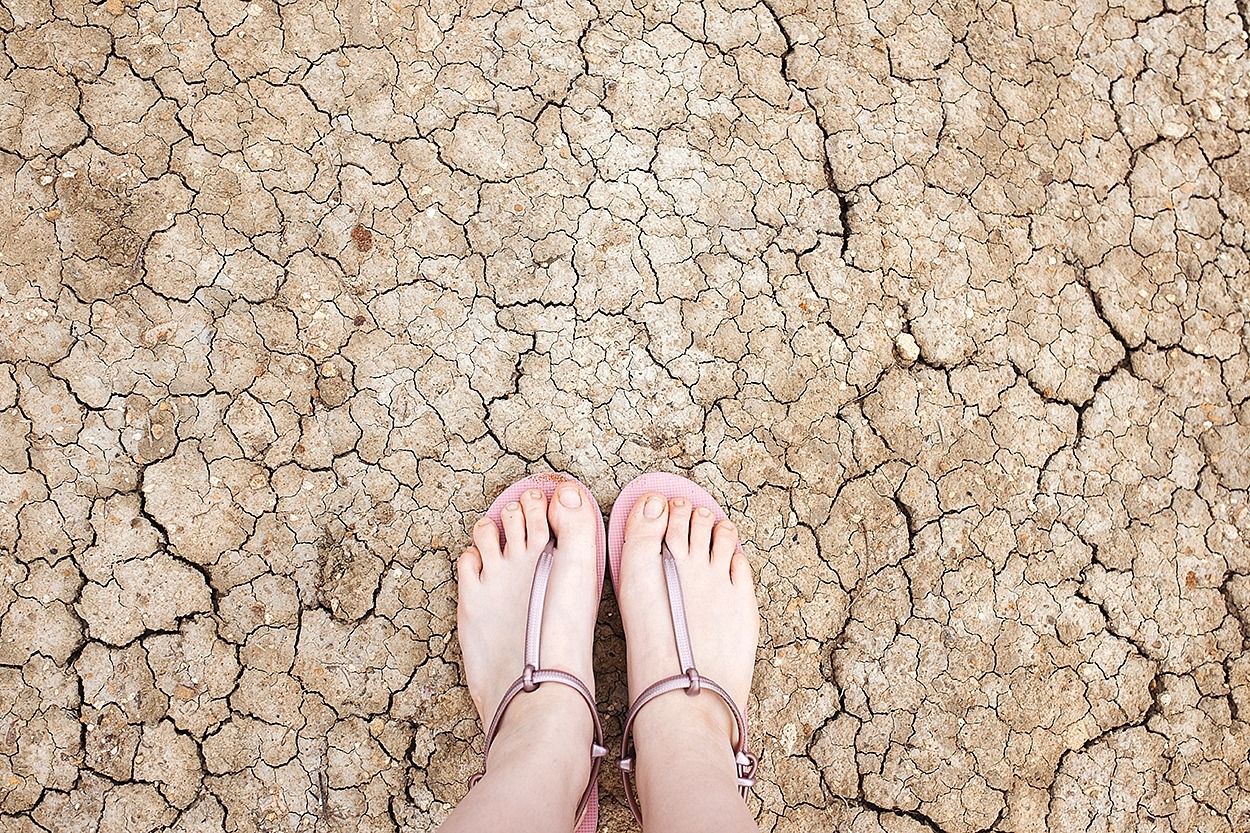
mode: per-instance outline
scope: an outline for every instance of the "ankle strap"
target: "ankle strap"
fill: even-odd
[[[588,784],[579,803],[575,817],[575,824],[579,823],[589,803],[597,778],[602,758],[608,753],[603,744],[603,731],[593,695],[587,686],[577,677],[564,671],[539,668],[542,618],[547,587],[553,564],[555,541],[551,540],[543,550],[536,565],[527,612],[525,650],[525,665],[522,674],[508,689],[499,704],[486,732],[482,771],[472,777],[468,782],[471,789],[485,774],[486,758],[492,745],[507,707],[520,694],[534,691],[544,683],[557,683],[571,688],[579,694],[591,713],[594,729],[591,751],[592,764]]]
[[[645,689],[632,704],[625,720],[618,765],[621,770],[627,803],[636,820],[642,824],[641,810],[630,774],[634,769],[633,751],[630,743],[634,722],[640,710],[655,698],[674,691],[685,690],[688,696],[696,696],[705,691],[710,691],[722,699],[728,708],[735,722],[736,738],[731,739],[731,747],[734,754],[739,792],[745,798],[753,782],[758,762],[756,757],[747,750],[748,725],[744,714],[722,686],[699,673],[695,665],[676,560],[666,544],[661,543],[661,554],[677,650],[683,673],[662,679]]]

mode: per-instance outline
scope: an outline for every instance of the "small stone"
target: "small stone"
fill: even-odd
[[[904,332],[895,337],[895,347],[898,354],[905,362],[914,362],[920,357],[920,350],[918,344],[910,333]]]

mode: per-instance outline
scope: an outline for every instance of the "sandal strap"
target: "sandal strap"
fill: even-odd
[[[684,675],[695,669],[695,665],[682,589],[676,561],[666,543],[662,543],[661,550],[665,582],[679,662],[679,667]]]
[[[536,669],[540,667],[541,627],[547,589],[553,565],[555,541],[550,537],[537,562],[531,586],[527,610],[524,658],[525,668]]]
[[[626,799],[631,811],[638,823],[642,824],[642,815],[635,788],[629,774],[634,770],[633,754],[630,742],[635,719],[642,708],[658,696],[683,689],[690,696],[696,696],[705,690],[713,692],[724,701],[735,721],[736,738],[730,741],[734,754],[739,792],[745,798],[754,783],[754,775],[758,762],[756,756],[747,751],[748,725],[744,714],[724,688],[714,681],[700,674],[695,666],[680,581],[675,558],[665,543],[661,543],[661,554],[677,650],[683,673],[662,679],[645,689],[635,700],[628,711],[624,726],[618,765],[621,770]]]
[[[598,714],[594,696],[587,685],[577,677],[563,670],[539,668],[542,618],[547,587],[553,564],[555,541],[550,540],[540,555],[532,583],[527,612],[525,650],[525,665],[521,676],[511,684],[499,704],[486,732],[482,770],[469,779],[469,788],[473,787],[485,774],[485,761],[507,708],[519,694],[534,691],[543,683],[554,683],[570,687],[579,694],[591,713],[594,729],[591,751],[592,764],[588,784],[578,805],[575,819],[578,824],[585,813],[595,786],[602,759],[606,754],[602,724]]]

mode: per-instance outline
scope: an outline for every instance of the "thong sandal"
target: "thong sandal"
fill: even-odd
[[[602,758],[606,755],[602,726],[597,710],[594,696],[587,685],[575,676],[564,671],[543,668],[540,661],[541,627],[547,586],[557,549],[554,536],[549,539],[538,560],[530,593],[526,624],[524,667],[521,676],[510,686],[500,703],[486,731],[482,770],[468,781],[471,789],[485,774],[485,760],[506,710],[516,696],[533,691],[546,682],[560,684],[573,689],[582,697],[591,713],[594,726],[594,738],[590,752],[592,760],[589,782],[577,808],[575,833],[594,833],[597,827],[598,813],[597,777]],[[543,492],[550,502],[557,487],[569,482],[579,487],[584,499],[596,505],[593,496],[584,484],[567,475],[552,473],[531,475],[509,486],[494,502],[486,513],[498,527],[501,546],[505,543],[501,514],[506,503],[517,501],[526,490],[535,489]],[[596,551],[598,555],[598,593],[601,594],[604,577],[604,527],[600,516],[596,537]]]
[[[753,785],[757,761],[756,756],[747,751],[747,722],[743,712],[723,687],[699,673],[695,665],[676,560],[665,543],[661,543],[661,556],[681,673],[660,680],[646,688],[631,705],[624,724],[619,762],[627,802],[636,820],[642,824],[641,811],[630,773],[635,769],[631,741],[633,724],[640,710],[655,698],[667,693],[684,689],[690,697],[705,691],[711,691],[723,700],[736,723],[737,737],[731,743],[737,769],[737,784],[744,799]],[[638,477],[627,484],[614,504],[609,521],[608,542],[609,564],[613,582],[619,591],[619,577],[626,522],[633,507],[641,496],[649,492],[658,492],[667,498],[684,497],[695,507],[709,508],[717,523],[727,519],[726,513],[707,491],[682,476],[664,473],[648,473]]]

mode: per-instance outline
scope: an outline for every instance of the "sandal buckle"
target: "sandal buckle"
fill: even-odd
[[[754,774],[758,766],[758,758],[753,754],[745,751],[741,751],[735,756],[738,769],[738,775],[737,782],[740,787],[747,788],[754,786],[755,782]]]
[[[686,693],[690,696],[695,696],[699,694],[701,690],[701,678],[696,669],[692,667],[686,670],[686,676],[689,682],[686,688]]]
[[[533,677],[536,670],[533,665],[527,664],[524,668],[522,676],[522,689],[526,692],[531,692],[537,689],[538,684],[534,682]]]

